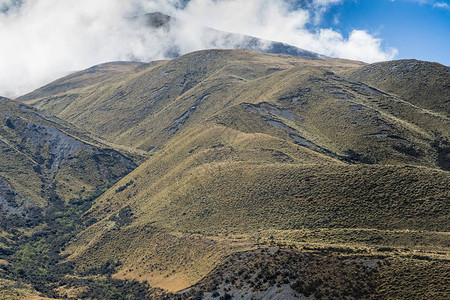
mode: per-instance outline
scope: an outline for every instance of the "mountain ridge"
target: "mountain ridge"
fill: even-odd
[[[440,113],[447,117],[450,117],[450,68],[440,64],[415,60],[395,60],[397,61],[384,62],[373,64],[350,73],[349,78],[363,82],[380,88],[387,92],[395,93],[407,101],[420,107]],[[387,75],[391,79],[386,81]]]
[[[206,50],[191,53],[174,59],[148,63],[110,63],[69,75],[19,99],[32,106],[39,116],[38,109],[79,126],[87,137],[101,136],[114,149],[129,149],[141,154],[136,168],[93,195],[73,199],[56,213],[58,224],[47,220],[49,238],[53,229],[65,238],[43,241],[39,232],[21,244],[12,242],[15,236],[7,232],[0,240],[0,256],[10,267],[0,268],[0,275],[18,281],[31,282],[35,288],[46,285],[45,294],[60,297],[112,298],[126,294],[136,298],[179,299],[230,297],[302,297],[387,299],[400,297],[445,298],[445,278],[449,274],[450,158],[450,120],[443,110],[435,111],[399,90],[391,90],[368,77],[364,81],[361,74],[382,70],[391,63],[372,64],[329,58],[308,58],[240,50]],[[428,81],[410,80],[411,90],[433,90],[435,96],[427,98],[425,102],[445,103],[446,92],[439,65],[424,63],[429,77]],[[53,247],[56,263],[46,267],[45,258],[35,253]],[[386,81],[407,80],[408,76],[385,73]],[[395,65],[408,65],[409,61],[395,61]],[[23,264],[32,262],[33,267],[25,269]],[[5,118],[3,129],[11,127]]]
[[[270,54],[281,54],[314,58],[325,58],[326,56],[310,51],[306,50],[284,43],[275,41],[271,41],[247,35],[227,32],[215,29],[209,27],[201,26],[202,34],[211,38],[208,40],[209,48],[224,49],[235,49],[252,50]],[[160,12],[153,12],[131,18],[130,20],[140,23],[150,28],[169,31],[172,26],[182,26],[187,21],[178,19]],[[173,58],[183,55],[177,47],[171,47],[169,51],[164,54],[169,58]]]

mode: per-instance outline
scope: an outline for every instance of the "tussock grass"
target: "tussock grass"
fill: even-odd
[[[343,72],[351,79],[362,82],[374,86],[387,92],[395,94],[417,106],[423,108],[439,113],[448,118],[450,115],[450,68],[441,64],[414,60],[399,60],[379,63],[364,66],[355,70]]]
[[[46,115],[27,106],[8,99],[0,99],[0,110],[0,176],[5,181],[1,183],[16,193],[14,206],[26,206],[29,199],[41,206],[46,206],[50,198],[56,195],[66,201],[79,197],[85,197],[103,186],[109,185],[131,171],[136,166],[131,160],[93,139],[88,134],[65,122],[54,117]]]
[[[395,259],[378,255],[356,254],[351,252],[328,252],[323,250],[301,251],[285,248],[274,247],[260,250],[236,253],[228,257],[196,285],[180,294],[185,300],[201,294],[209,298],[228,295],[238,297],[242,295],[252,296],[257,298],[271,288],[277,287],[281,293],[288,291],[297,297],[305,296],[309,297],[329,299],[410,299],[418,298],[425,299],[445,299],[450,295],[442,282],[447,282],[450,269],[447,264],[410,259]]]
[[[112,264],[118,266],[114,278],[146,280],[152,285],[175,291],[201,281],[191,292],[210,291],[210,283],[223,284],[225,265],[232,274],[240,266],[228,256],[237,251],[253,250],[257,247],[303,247],[304,254],[290,249],[281,255],[307,258],[310,263],[292,271],[311,274],[301,282],[277,282],[284,276],[269,274],[269,283],[260,283],[259,291],[281,284],[289,284],[316,297],[327,295],[333,291],[321,284],[327,280],[336,285],[336,293],[347,291],[355,298],[364,294],[370,297],[395,298],[423,279],[423,284],[407,293],[408,297],[441,297],[444,293],[442,280],[448,273],[450,176],[448,172],[448,117],[442,110],[442,98],[430,105],[435,95],[447,93],[440,86],[440,66],[424,64],[434,77],[427,81],[425,90],[436,90],[422,101],[398,87],[406,81],[417,91],[418,81],[383,71],[383,64],[365,66],[357,62],[333,59],[309,59],[244,51],[211,50],[195,52],[176,59],[140,65],[109,64],[66,77],[21,99],[108,140],[108,145],[128,150],[133,157],[146,157],[145,162],[102,194],[82,217],[90,226],[76,237],[65,251],[78,272],[94,273]],[[56,175],[58,193],[66,198],[104,187],[125,175],[123,169],[107,156],[100,160],[104,170],[93,165],[95,151],[82,151]],[[259,250],[243,261],[253,264],[265,260],[273,270],[287,267],[279,259]],[[390,76],[393,89],[369,78],[378,71]],[[365,260],[380,262],[375,273],[366,273]],[[240,275],[227,288],[239,289],[242,282]],[[355,285],[347,286],[341,279],[355,280]],[[253,273],[260,267],[253,265],[246,268]],[[199,296],[188,291],[182,297]],[[4,132],[12,125],[5,121]],[[23,161],[33,165],[34,158]],[[83,134],[87,141],[92,135]]]
[[[395,249],[409,248],[415,251],[426,250],[427,255],[448,256],[448,204],[450,180],[448,172],[421,167],[407,166],[350,165],[279,138],[259,133],[244,133],[221,126],[207,124],[202,129],[186,135],[185,139],[173,141],[100,197],[85,217],[105,220],[85,231],[71,247],[72,259],[82,266],[114,256],[125,265],[118,273],[125,278],[145,278],[160,287],[185,287],[189,284],[181,278],[199,278],[207,270],[198,271],[197,276],[182,268],[176,269],[174,274],[158,273],[142,266],[152,265],[154,261],[164,262],[160,268],[169,272],[174,269],[164,249],[152,258],[142,252],[131,253],[120,245],[136,244],[135,250],[145,237],[141,237],[134,242],[127,241],[131,233],[125,229],[116,230],[116,223],[109,221],[122,208],[129,205],[135,218],[129,228],[152,226],[160,240],[163,232],[184,236],[199,235],[200,241],[214,236],[225,242],[238,240],[248,245],[277,243],[300,245],[336,245],[353,248],[358,247],[373,249],[390,247],[394,249],[390,255],[395,255]],[[189,269],[216,265],[225,252],[212,250],[214,254],[208,262],[191,256],[180,265],[189,265]],[[203,253],[195,244],[170,252],[178,257],[190,252]],[[109,230],[114,230],[111,239]]]
[[[0,279],[0,298],[6,300],[30,299],[31,300],[45,300],[50,298],[41,297],[38,292],[28,285],[22,283],[4,279]]]

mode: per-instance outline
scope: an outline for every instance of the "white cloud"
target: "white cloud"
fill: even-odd
[[[217,1],[211,0],[192,0],[186,9],[182,11],[178,11],[178,15],[181,19],[190,20],[221,30],[237,32],[270,40],[288,43],[298,47],[335,57],[363,60],[367,62],[379,61],[392,59],[398,52],[394,49],[383,49],[381,40],[364,31],[358,30],[353,31],[347,39],[340,33],[331,29],[323,29],[313,33],[305,28],[311,20],[313,12],[301,9],[292,11],[287,2],[272,0],[261,0],[245,1],[245,5],[239,0]],[[340,2],[340,0],[314,0],[319,4],[323,5]]]
[[[354,30],[348,38],[331,29],[308,30],[307,25],[315,24],[314,19],[329,5],[336,4],[342,0],[314,0],[306,7],[293,9],[293,0],[192,0],[184,7],[181,0],[27,0],[20,6],[22,1],[12,0],[0,0],[0,96],[17,96],[40,86],[69,72],[89,67],[96,64],[108,61],[133,59],[147,61],[165,58],[166,53],[174,46],[183,53],[206,48],[230,48],[241,41],[226,35],[204,29],[204,25],[221,30],[250,35],[270,40],[281,41],[302,48],[331,56],[361,60],[369,62],[391,59],[397,52],[392,49],[383,49],[381,40],[364,31]],[[125,17],[154,11],[158,11],[175,16],[179,21],[167,31],[163,28],[151,30],[127,21]],[[6,7],[10,8],[6,13],[1,13]]]
[[[325,5],[336,4],[341,2],[344,0],[314,0],[313,3],[317,5]]]
[[[400,1],[413,2],[423,5],[431,5],[436,8],[450,9],[450,5],[446,2],[444,1],[426,0],[391,0],[392,2],[396,1]]]
[[[326,53],[331,56],[336,57],[350,58],[352,59],[371,62],[389,60],[396,56],[399,52],[395,49],[391,48],[384,51],[380,51],[382,42],[381,39],[375,38],[367,32],[362,30],[353,30],[350,34],[349,38],[345,39],[341,34],[329,29],[325,29],[320,31],[319,35],[315,36],[315,40],[317,44],[317,49],[326,49]]]
[[[438,2],[434,4],[433,7],[438,8],[440,8],[450,10],[450,5],[448,3],[444,2]]]

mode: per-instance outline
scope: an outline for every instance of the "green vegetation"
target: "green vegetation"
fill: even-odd
[[[86,133],[63,121],[11,100],[1,97],[0,102],[0,235],[0,277],[7,278],[2,298],[33,297],[38,298],[38,291],[48,296],[58,296],[51,285],[59,280],[73,268],[70,264],[62,263],[64,259],[60,254],[75,234],[91,224],[81,219],[81,215],[91,207],[93,200],[106,190],[119,179],[135,168],[135,163],[127,157],[95,140]]]
[[[303,295],[308,297],[312,296],[316,299],[411,299],[417,298],[426,299],[438,298],[443,299],[448,295],[442,280],[449,275],[450,268],[446,265],[430,261],[424,261],[416,259],[392,258],[385,255],[374,254],[359,250],[332,248],[303,249],[300,251],[295,249],[274,247],[236,253],[227,257],[221,265],[216,267],[196,285],[182,294],[184,299],[191,299],[200,294],[223,299],[228,295],[235,297],[239,295],[252,296],[259,299],[265,292],[276,287],[276,293],[287,292],[296,297]],[[411,286],[406,291],[403,286]]]

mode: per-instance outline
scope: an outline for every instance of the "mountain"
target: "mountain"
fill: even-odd
[[[93,199],[135,168],[139,157],[133,153],[119,152],[100,142],[87,133],[64,121],[12,100],[0,97],[0,256],[1,278],[4,271],[19,272],[25,266],[38,269],[44,266],[49,267],[57,263],[51,256],[56,257],[61,250],[62,245],[70,238],[73,231],[84,223],[79,218],[81,212],[90,207]],[[2,287],[1,298],[9,299],[5,290],[12,286],[15,295],[21,295],[25,298],[39,295],[37,291],[17,278],[5,275],[5,280],[1,279],[0,283]],[[34,257],[19,256],[19,252],[25,249],[45,252],[39,260]],[[51,240],[55,248],[42,250],[42,246]],[[40,247],[30,246],[32,240],[39,241]],[[16,269],[10,269],[12,262]],[[27,276],[34,272],[30,271]]]
[[[441,114],[446,117],[450,117],[450,67],[436,63],[414,60],[401,60],[378,63],[362,67],[349,73],[349,78],[353,80],[363,82],[387,92],[396,94],[405,100],[415,105]]]
[[[182,27],[191,26],[195,26],[197,34],[200,34],[208,44],[207,48],[218,49],[242,49],[251,50],[274,54],[282,54],[314,58],[324,58],[325,56],[314,52],[305,50],[288,44],[279,42],[266,40],[246,35],[226,32],[203,26],[196,26],[185,20],[180,20],[159,12],[155,12],[130,18],[132,22],[136,23],[140,26],[158,30],[166,33],[172,30],[177,30]],[[165,54],[164,57],[174,58],[184,54],[178,46],[174,43]],[[188,39],[191,37],[184,37]]]
[[[196,52],[168,61],[161,61],[141,66],[125,74],[111,74],[111,84],[106,83],[80,88],[76,85],[72,89],[56,95],[39,90],[19,99],[36,107],[119,144],[126,145],[146,151],[160,148],[168,141],[208,120],[242,131],[268,133],[301,145],[330,157],[342,160],[357,160],[374,163],[391,164],[398,162],[410,163],[433,167],[438,163],[447,168],[446,163],[438,162],[438,149],[432,145],[435,138],[432,132],[439,132],[448,137],[448,118],[417,107],[398,97],[341,76],[339,72],[361,67],[361,63],[351,61],[331,59],[318,59],[266,54],[243,50],[211,50]],[[44,89],[51,90],[70,81],[69,77],[48,85]],[[83,72],[71,76],[85,76]]]
[[[425,63],[430,79],[424,82],[407,73],[411,90],[432,90],[434,95],[421,102],[398,89],[394,91],[360,74],[366,70],[378,70],[388,82],[402,79],[400,74],[379,70],[378,65],[338,59],[301,57],[242,50],[204,50],[172,59],[145,64],[116,62],[98,66],[62,78],[18,99],[33,108],[8,100],[15,105],[64,123],[79,135],[121,150],[125,158],[136,156],[139,167],[117,176],[118,182],[83,202],[74,199],[51,215],[60,217],[53,224],[47,217],[48,231],[34,233],[14,244],[12,233],[5,233],[0,242],[0,259],[6,262],[0,276],[14,282],[25,282],[46,296],[103,299],[113,299],[126,295],[140,299],[231,299],[294,299],[303,297],[333,299],[449,298],[445,279],[449,276],[450,122],[444,110],[438,110],[447,92],[441,65]],[[167,19],[161,16],[152,22],[163,28]],[[407,61],[392,62],[407,65]]]

